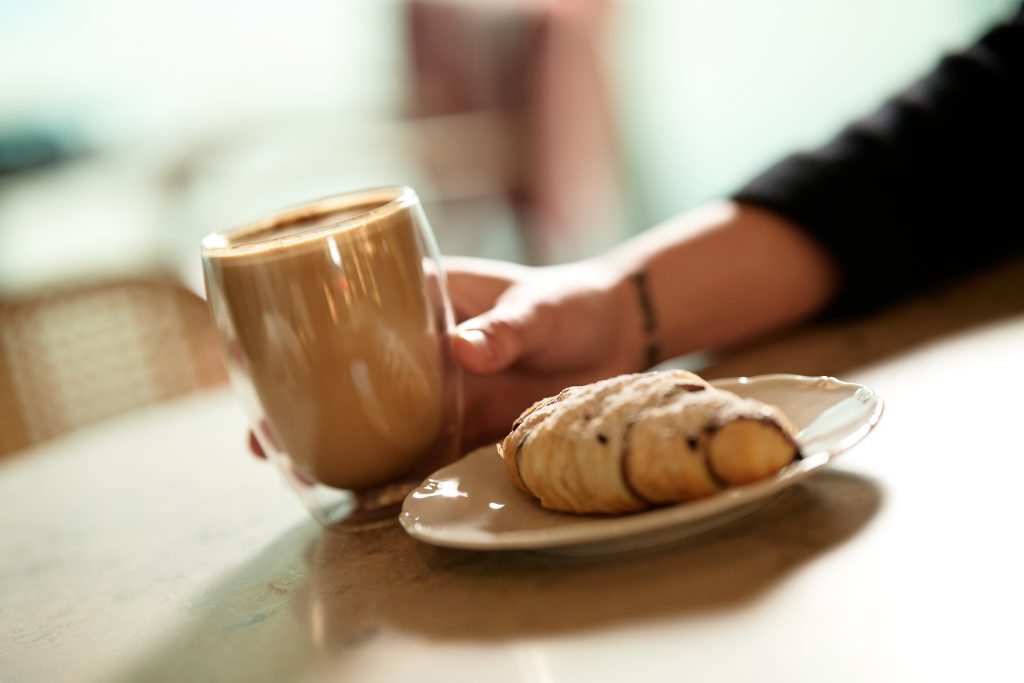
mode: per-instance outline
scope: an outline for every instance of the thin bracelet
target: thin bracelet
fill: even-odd
[[[633,275],[631,279],[636,289],[642,316],[642,326],[646,338],[645,357],[646,369],[657,365],[660,359],[660,350],[655,340],[655,332],[657,327],[655,315],[647,284],[647,274],[643,271],[639,271]]]

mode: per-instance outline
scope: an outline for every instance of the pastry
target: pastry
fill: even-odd
[[[548,508],[566,512],[619,514],[706,497],[728,487],[742,485],[772,476],[800,456],[793,427],[778,408],[717,389],[693,373],[679,370],[618,376],[583,386],[572,387],[534,404],[519,417],[499,447],[508,475],[516,486]]]

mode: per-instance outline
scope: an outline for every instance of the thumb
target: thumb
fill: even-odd
[[[550,334],[550,325],[548,317],[539,315],[538,309],[533,306],[512,307],[508,306],[499,306],[481,315],[465,321],[456,328],[453,340],[453,351],[457,362],[471,372],[482,374],[494,373],[505,369],[546,343]]]

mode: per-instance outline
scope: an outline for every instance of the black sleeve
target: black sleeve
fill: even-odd
[[[994,28],[969,50],[944,58],[935,70],[869,116],[849,126],[825,147],[786,158],[743,187],[733,198],[776,211],[800,225],[832,253],[843,273],[843,287],[829,312],[839,314],[862,312],[1024,251],[1024,39],[1024,9],[1015,18]]]

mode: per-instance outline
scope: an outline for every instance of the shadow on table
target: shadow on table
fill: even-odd
[[[881,505],[881,491],[873,482],[852,474],[831,470],[795,486],[760,511],[719,530],[672,546],[622,557],[587,560],[558,559],[524,552],[490,553],[441,549],[414,541],[396,524],[359,532],[323,532],[310,522],[295,526],[181,608],[183,619],[143,659],[126,667],[115,682],[241,680],[249,682],[307,680],[321,666],[332,668],[386,632],[402,632],[429,639],[485,642],[574,632],[653,619],[694,617],[753,600],[810,561],[849,539],[868,523]]]
[[[307,560],[309,549],[322,534],[321,528],[311,520],[292,526],[270,544],[255,550],[247,561],[219,577],[205,590],[174,606],[172,615],[180,621],[169,628],[138,661],[121,664],[122,676],[101,678],[102,683],[139,683],[210,681],[282,682],[294,680],[310,667],[315,655],[306,623],[296,624],[293,603],[302,590],[307,576]]]
[[[394,526],[373,534],[326,534],[314,548],[305,600],[306,622],[316,622],[321,655],[342,655],[346,648],[362,644],[384,628],[416,633],[427,637],[482,640],[553,634],[666,617],[679,618],[722,609],[753,599],[810,560],[851,537],[868,523],[881,504],[881,490],[871,481],[849,473],[827,472],[791,489],[760,512],[715,532],[663,549],[616,558],[567,560],[526,553],[488,553],[440,549],[419,543]]]

